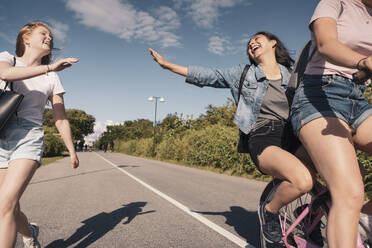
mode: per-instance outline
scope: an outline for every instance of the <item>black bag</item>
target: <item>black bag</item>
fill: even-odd
[[[16,114],[16,111],[18,107],[22,101],[24,97],[24,95],[17,93],[13,91],[13,83],[11,82],[6,82],[4,89],[0,89],[0,132],[1,134],[4,130],[7,124],[13,115]],[[6,90],[9,85],[10,85],[10,91]],[[14,65],[15,67],[16,60],[14,56]]]
[[[288,84],[287,89],[294,92],[297,88],[299,83],[303,80],[304,73],[306,69],[308,63],[311,59],[315,53],[317,49],[315,48],[310,54],[310,50],[312,42],[313,41],[308,41],[301,51],[297,57],[293,66],[293,69],[290,76]]]
[[[237,149],[238,153],[249,153],[249,146],[248,142],[249,138],[248,134],[246,134],[240,130],[239,131],[239,139]],[[241,76],[240,81],[238,95],[238,101],[237,106],[239,103],[240,97],[243,84],[245,78],[250,65],[246,65]]]

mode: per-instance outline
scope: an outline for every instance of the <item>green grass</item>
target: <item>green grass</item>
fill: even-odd
[[[54,162],[63,158],[65,157],[63,156],[56,156],[54,157],[43,157],[42,160],[42,165],[44,166]]]

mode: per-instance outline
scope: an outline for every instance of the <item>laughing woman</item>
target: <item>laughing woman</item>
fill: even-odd
[[[61,59],[50,65],[51,52],[53,48],[53,40],[50,29],[46,24],[39,22],[33,22],[27,24],[19,31],[16,44],[16,57],[6,52],[0,53],[0,78],[5,81],[13,83],[14,91],[23,94],[24,98],[18,109],[17,114],[3,132],[0,141],[0,248],[14,248],[17,231],[23,235],[24,247],[36,248],[41,247],[37,239],[38,227],[29,223],[25,215],[21,212],[19,201],[34,173],[40,165],[44,147],[43,140],[44,135],[42,125],[42,118],[45,105],[49,99],[52,105],[55,123],[70,154],[72,168],[78,168],[79,162],[72,141],[69,123],[66,117],[63,98],[64,90],[58,76],[55,72],[70,67],[73,63],[78,62],[76,58]],[[2,89],[6,83],[2,82]]]
[[[168,62],[154,50],[150,48],[150,53],[158,64],[162,67],[185,77],[187,82],[200,87],[207,86],[218,88],[230,88],[233,97],[238,106],[234,121],[242,132],[248,134],[250,155],[257,168],[263,173],[284,180],[280,185],[272,201],[264,204],[259,213],[265,239],[271,243],[281,241],[281,230],[278,215],[279,209],[311,189],[313,184],[312,175],[305,165],[293,154],[299,147],[298,141],[293,138],[290,126],[288,122],[289,114],[289,104],[286,96],[286,92],[291,66],[293,62],[281,41],[271,33],[258,31],[248,43],[247,52],[251,63],[242,88],[240,100],[238,95],[240,78],[244,69],[244,64],[228,69],[217,69],[192,66],[186,67]]]

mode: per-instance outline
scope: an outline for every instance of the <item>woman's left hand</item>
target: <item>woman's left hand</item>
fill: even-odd
[[[149,48],[149,52],[152,56],[155,62],[156,61],[162,68],[167,69],[169,69],[166,66],[167,61],[158,53],[154,50],[151,48]]]
[[[70,155],[71,162],[71,166],[74,170],[75,169],[79,167],[79,160],[76,153]]]

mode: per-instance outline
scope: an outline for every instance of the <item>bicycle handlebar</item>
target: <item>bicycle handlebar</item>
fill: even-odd
[[[353,81],[357,84],[364,84],[367,80],[372,78],[372,71],[368,70],[370,69],[367,69],[363,70],[358,70],[357,72],[353,73]]]

